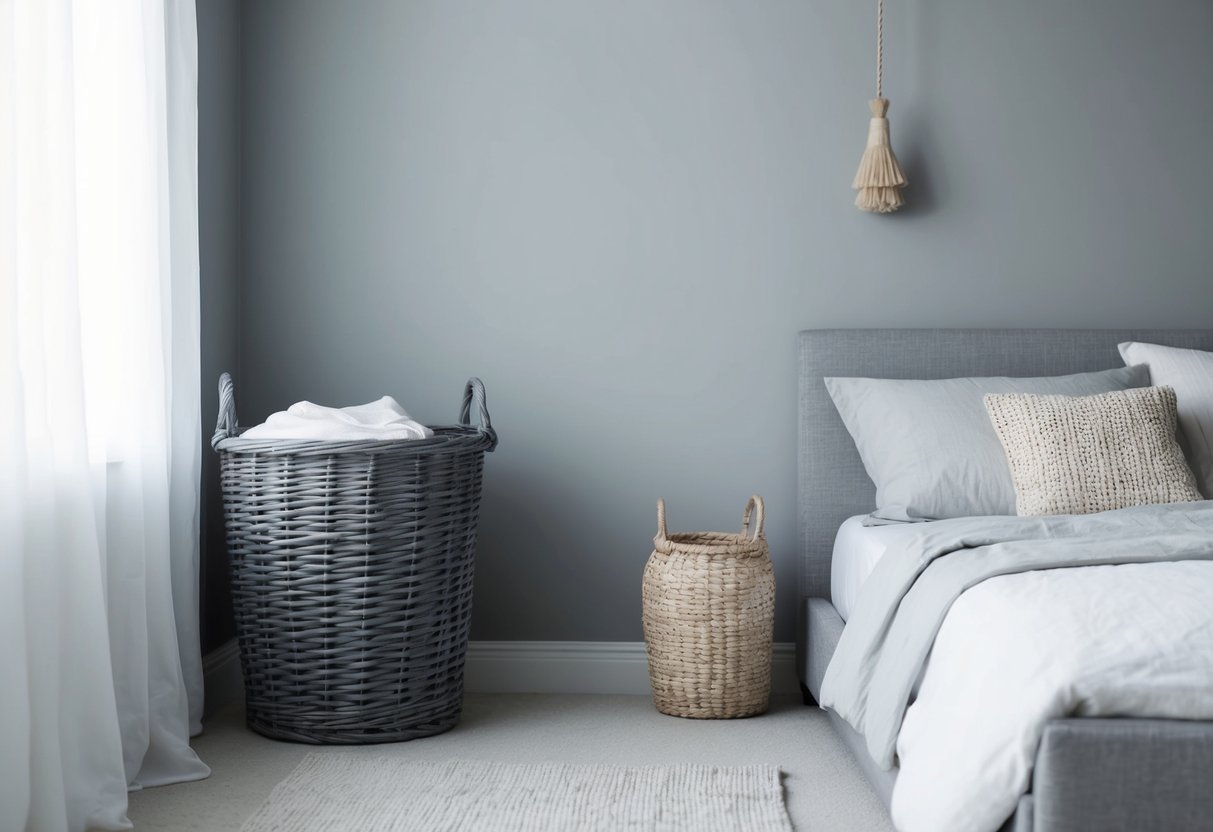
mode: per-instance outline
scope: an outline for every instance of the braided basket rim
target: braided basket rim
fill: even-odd
[[[229,436],[216,443],[214,448],[217,452],[244,455],[285,456],[289,455],[320,456],[351,454],[406,456],[458,451],[492,451],[497,443],[496,431],[478,426],[445,425],[432,427],[434,437],[421,439],[367,440],[326,441],[320,440],[270,439],[246,439],[241,436],[247,428],[241,428],[236,436]]]
[[[769,552],[765,534],[761,534],[756,538],[743,534],[720,532],[683,532],[681,533],[670,533],[664,537],[659,534],[653,540],[655,550],[663,554],[739,555],[753,557],[761,556]]]

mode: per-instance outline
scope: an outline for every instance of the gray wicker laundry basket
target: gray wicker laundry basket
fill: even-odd
[[[226,372],[220,379],[220,414],[212,446],[219,454],[232,587],[249,727],[266,736],[299,742],[351,744],[400,741],[439,733],[456,725],[461,712],[464,664],[472,604],[473,565],[484,455],[497,445],[480,380],[467,381],[458,425],[435,427],[433,439],[335,442],[241,439],[231,378]],[[479,422],[471,424],[473,405]]]

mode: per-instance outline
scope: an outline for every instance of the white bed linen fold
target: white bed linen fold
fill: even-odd
[[[1047,721],[1066,715],[1213,719],[1213,525],[1213,502],[1143,506],[1084,516],[959,518],[928,523],[884,554],[865,583],[825,675],[819,700],[860,731],[874,760],[882,767],[901,764],[893,796],[895,823],[902,832],[993,832],[1011,812],[1028,784],[1039,738]]]
[[[844,621],[848,619],[865,581],[889,546],[924,528],[921,524],[900,523],[872,526],[863,525],[870,515],[858,515],[849,518],[841,524],[834,543],[831,567],[831,599],[834,607]]]
[[[994,577],[968,590],[953,604],[939,632],[915,703],[908,709],[896,744],[901,770],[893,793],[892,815],[896,828],[905,832],[979,832],[997,829],[1014,810],[1019,796],[1027,790],[1038,744],[1047,720],[1070,716],[1123,716],[1213,720],[1213,561],[1183,561],[1044,570]]]

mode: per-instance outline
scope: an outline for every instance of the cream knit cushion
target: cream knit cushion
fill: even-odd
[[[1213,498],[1213,352],[1190,349],[1183,349],[1138,342],[1126,342],[1119,345],[1121,354],[1128,365],[1148,365],[1152,385],[1171,386],[1176,390],[1179,431],[1177,437],[1196,476],[1198,486],[1206,498]]]
[[[1085,396],[1006,394],[985,395],[985,405],[1007,456],[1017,499],[1017,513],[1022,516],[1090,513],[1138,505],[1201,500],[1192,471],[1188,467],[1176,439],[1176,394],[1171,387],[1149,387]]]

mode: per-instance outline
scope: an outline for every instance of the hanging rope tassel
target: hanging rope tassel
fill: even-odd
[[[882,97],[869,102],[872,115],[869,126],[867,145],[852,185],[858,192],[854,205],[862,210],[870,212],[888,213],[896,210],[905,203],[900,190],[908,183],[890,145],[889,123],[886,117],[888,101]]]
[[[871,117],[866,148],[852,186],[858,193],[854,204],[863,211],[887,213],[897,210],[905,203],[900,190],[908,184],[891,147],[889,125],[886,116],[889,102],[883,96],[883,0],[878,0],[877,29],[877,62],[876,83],[877,97],[870,102]]]

